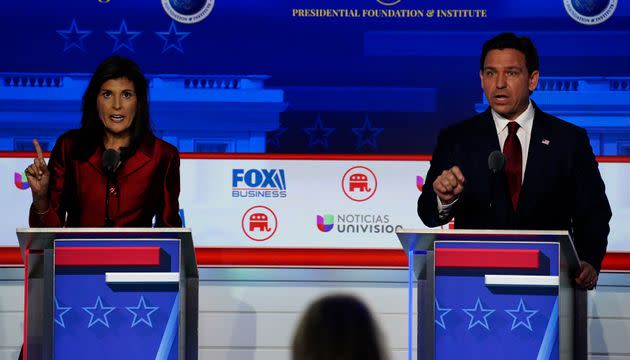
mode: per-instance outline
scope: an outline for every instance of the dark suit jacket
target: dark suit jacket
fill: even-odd
[[[156,227],[181,227],[178,198],[180,190],[179,165],[179,154],[175,147],[150,135],[143,140],[133,155],[123,160],[113,182],[115,191],[109,195],[109,213],[115,227],[151,227],[153,216],[156,216]],[[73,150],[78,141],[79,131],[73,130],[64,134],[57,140],[49,161],[50,178],[49,191],[51,210],[42,217],[36,214],[31,206],[29,219],[30,227],[101,227],[105,225],[105,198],[107,178],[103,170],[101,157],[104,150],[101,146],[85,161],[77,159]]]
[[[592,265],[599,271],[606,250],[611,212],[601,176],[585,130],[543,112],[534,105],[535,111],[524,178],[516,212],[512,207],[504,174],[493,175],[488,166],[488,156],[493,151],[501,149],[490,110],[447,128],[441,131],[422,193],[418,201],[418,215],[427,226],[433,227],[447,223],[452,219],[439,219],[437,209],[437,197],[432,187],[433,182],[443,171],[455,165],[460,167],[466,180],[463,192],[452,208],[456,228],[483,229],[570,230],[579,257]]]

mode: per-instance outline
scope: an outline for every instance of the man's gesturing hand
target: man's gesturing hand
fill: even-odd
[[[455,201],[464,188],[465,178],[461,170],[456,165],[451,168],[443,171],[436,179],[433,183],[433,189],[439,198],[443,205],[447,205]]]

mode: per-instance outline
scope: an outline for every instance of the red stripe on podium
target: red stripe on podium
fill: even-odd
[[[435,250],[435,267],[441,267],[464,268],[500,268],[523,269],[535,269],[539,268],[540,250],[494,249],[464,249],[440,248]]]
[[[160,265],[160,247],[57,247],[55,250],[55,266],[155,266]]]

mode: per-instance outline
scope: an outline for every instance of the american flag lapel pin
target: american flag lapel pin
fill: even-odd
[[[542,142],[542,144],[547,145],[551,144],[549,143],[551,142],[547,139],[543,139]]]

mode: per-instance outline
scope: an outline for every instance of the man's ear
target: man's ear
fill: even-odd
[[[528,88],[530,92],[535,90],[538,84],[539,78],[539,72],[540,71],[536,70],[532,72],[533,73],[529,76],[528,83]]]

